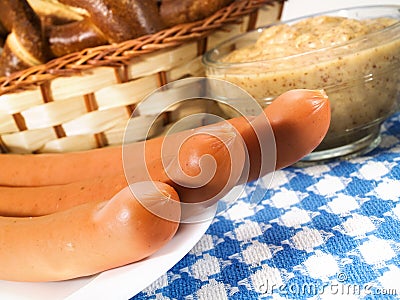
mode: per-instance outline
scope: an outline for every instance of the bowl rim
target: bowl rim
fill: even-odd
[[[400,33],[400,5],[367,5],[363,6],[358,6],[335,9],[320,12],[302,16],[282,21],[278,21],[235,36],[218,44],[204,53],[202,59],[202,63],[209,68],[219,69],[252,66],[256,64],[269,63],[277,61],[282,61],[313,54],[330,50],[339,49],[349,45],[368,40],[373,36],[377,36],[383,33],[390,32],[399,29],[399,35]],[[333,46],[324,47],[291,55],[278,57],[270,59],[265,59],[240,62],[223,62],[219,60],[214,60],[210,57],[220,49],[225,46],[233,43],[256,33],[260,33],[268,28],[282,24],[293,24],[305,19],[319,16],[343,13],[347,11],[358,11],[375,10],[378,9],[390,9],[399,15],[398,21],[380,30],[372,32]],[[388,41],[395,40],[397,39],[391,37]],[[364,48],[369,50],[372,46]],[[335,59],[335,57],[331,57],[330,60]],[[378,18],[379,14],[375,17]]]

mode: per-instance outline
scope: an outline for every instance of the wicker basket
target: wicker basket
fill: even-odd
[[[175,26],[152,35],[146,36],[114,45],[109,45],[88,49],[53,60],[46,64],[33,67],[0,79],[0,152],[24,153],[62,152],[86,150],[111,145],[121,144],[125,127],[137,103],[157,88],[171,81],[190,76],[203,76],[204,72],[201,62],[201,55],[207,50],[232,36],[275,21],[279,19],[284,1],[272,0],[238,0],[204,20]],[[147,137],[142,129],[148,127],[147,120],[153,120],[145,111],[137,119],[137,141]],[[164,126],[173,123],[179,114],[166,114],[152,133],[154,135],[162,134]],[[201,104],[197,103],[194,109],[201,110]]]

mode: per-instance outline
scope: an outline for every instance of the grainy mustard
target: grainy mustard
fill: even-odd
[[[351,41],[356,38],[381,30],[399,21],[389,18],[381,18],[362,20],[349,19],[343,17],[321,16],[317,16],[300,21],[294,25],[282,24],[270,27],[263,31],[254,45],[241,49],[239,49],[226,56],[222,61],[231,63],[238,62],[262,61],[285,57],[334,46],[342,45]],[[335,51],[326,53],[325,58],[335,58]],[[278,61],[275,61],[271,64],[275,64]]]
[[[291,25],[285,23],[272,26],[263,31],[256,42],[250,46],[233,51],[220,61],[227,67],[217,69],[207,68],[208,76],[224,79],[239,85],[261,102],[272,99],[287,90],[296,88],[325,89],[331,101],[332,113],[331,125],[328,133],[320,148],[329,148],[348,144],[369,133],[369,129],[386,117],[393,110],[399,90],[400,70],[400,38],[392,39],[384,36],[384,30],[400,21],[390,18],[381,18],[361,20],[330,16],[315,16]],[[360,133],[360,127],[364,132]]]

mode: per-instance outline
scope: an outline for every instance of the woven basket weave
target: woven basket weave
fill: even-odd
[[[283,6],[283,1],[273,0],[237,0],[204,20],[175,26],[152,35],[145,36],[118,44],[92,48],[55,59],[45,64],[33,67],[0,79],[0,152],[24,153],[61,152],[86,150],[111,145],[121,144],[125,127],[135,107],[145,96],[166,83],[190,76],[204,76],[204,70],[200,60],[203,53],[217,44],[235,35],[278,20]],[[148,128],[147,122],[154,119],[143,111],[137,118],[137,141],[149,137],[143,129]],[[152,131],[153,136],[161,134],[165,125],[172,123],[174,114],[167,114],[160,119],[158,129]],[[193,109],[202,110],[200,104]]]

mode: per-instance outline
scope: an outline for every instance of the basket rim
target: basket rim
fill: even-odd
[[[97,67],[106,66],[115,68],[126,66],[132,58],[145,54],[154,52],[163,49],[167,49],[182,45],[186,42],[198,40],[206,37],[213,32],[225,25],[236,22],[242,17],[249,14],[266,5],[273,5],[276,3],[282,3],[286,0],[235,0],[230,4],[206,18],[198,21],[176,25],[172,27],[161,30],[156,33],[139,37],[138,38],[114,44],[109,44],[85,49],[81,51],[68,54],[61,57],[55,58],[43,64],[31,67],[14,73],[8,76],[0,77],[0,95],[26,90],[36,87],[40,84],[58,77],[65,77],[77,75],[83,71],[89,70]]]

